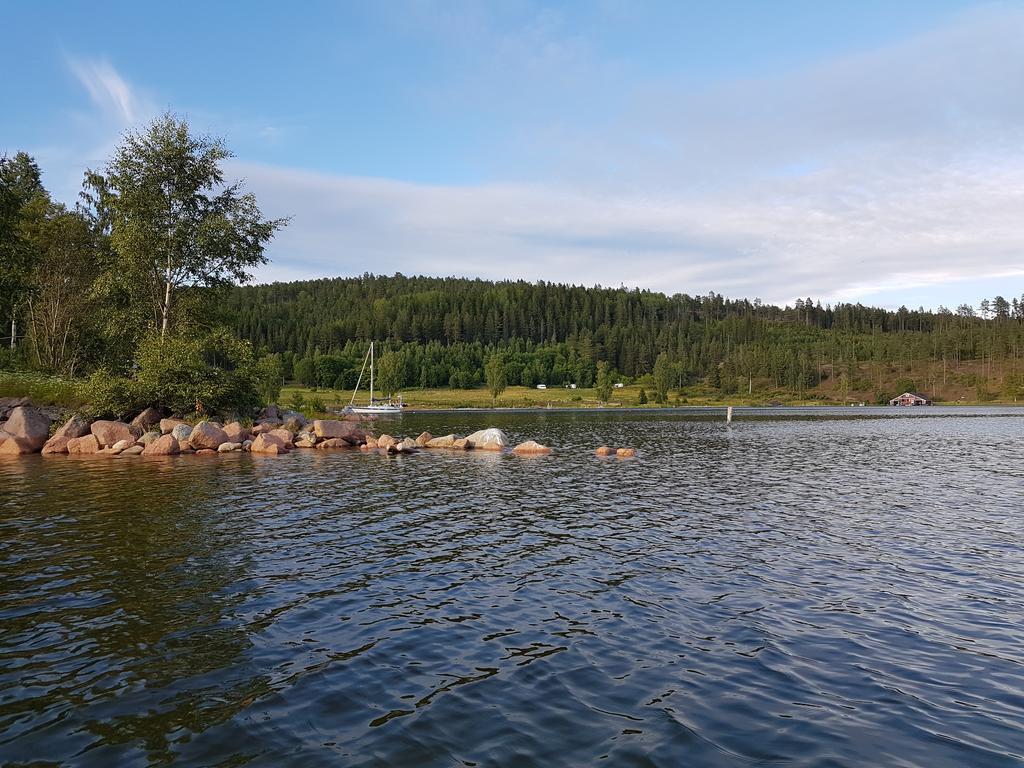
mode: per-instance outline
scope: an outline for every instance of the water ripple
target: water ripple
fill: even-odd
[[[356,452],[300,452],[284,457],[229,455],[210,463],[186,458],[119,460],[37,457],[0,463],[0,756],[1,763],[280,765],[629,765],[1019,765],[1024,763],[1024,655],[1019,622],[1024,613],[1024,530],[1019,499],[1024,488],[1024,412],[924,409],[910,416],[859,408],[856,412],[741,412],[730,427],[710,412],[553,413],[491,416],[514,439],[540,438],[559,449],[549,458],[434,452],[392,457]],[[406,415],[403,432],[466,433],[480,425],[480,414]],[[630,461],[594,457],[596,444],[634,445],[640,456]]]

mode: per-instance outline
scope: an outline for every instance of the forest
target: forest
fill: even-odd
[[[695,386],[727,395],[739,392],[774,391],[803,397],[825,386],[831,399],[887,399],[903,389],[928,389],[940,400],[944,390],[968,394],[971,400],[1011,399],[1024,394],[1018,361],[1024,340],[1024,297],[983,299],[975,306],[892,311],[855,304],[826,305],[807,297],[784,307],[717,296],[666,295],[638,289],[589,287],[536,282],[369,275],[236,287],[224,305],[239,336],[259,348],[281,356],[285,377],[307,386],[345,390],[353,388],[370,339],[387,348],[381,362],[386,389],[481,386],[486,380],[486,361],[498,355],[508,385],[595,385],[603,364],[614,377],[647,382],[656,402],[667,402],[670,391]]]

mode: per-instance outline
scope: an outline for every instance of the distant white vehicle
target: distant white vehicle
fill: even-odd
[[[547,389],[547,385],[545,384],[539,384],[535,387],[539,390],[545,390]]]
[[[615,389],[624,388],[624,383],[620,382],[618,382],[613,385]]]
[[[567,386],[565,387],[573,390],[577,389],[577,385],[574,383],[573,383],[565,385]]]

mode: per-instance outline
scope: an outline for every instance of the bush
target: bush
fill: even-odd
[[[144,388],[138,381],[124,377],[117,376],[101,370],[94,373],[85,386],[84,394],[87,404],[86,411],[90,417],[124,419],[131,418],[145,408],[154,403],[153,395]]]
[[[260,376],[250,344],[239,340],[223,329],[200,337],[168,337],[162,340],[154,335],[144,341],[139,349],[137,382],[149,400],[148,404],[159,405],[177,415],[200,414],[250,413],[260,406]]]

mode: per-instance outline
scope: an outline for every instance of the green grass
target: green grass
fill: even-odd
[[[594,408],[601,407],[594,389],[567,389],[563,387],[554,387],[544,390],[519,386],[506,388],[497,401],[497,406],[504,408]],[[475,389],[421,388],[407,388],[402,391],[404,402],[413,409],[492,408],[492,399],[488,390],[481,387]],[[758,405],[780,402],[790,405],[803,404],[823,404],[821,400],[810,398],[795,399],[792,395],[782,392],[743,394],[725,396],[697,387],[686,389],[677,404],[677,390],[670,391],[667,406],[679,405],[692,406]],[[279,403],[288,407],[297,393],[308,403],[313,398],[319,399],[329,408],[342,407],[350,402],[351,392],[323,389],[313,389],[296,385],[287,385],[282,391]],[[638,406],[640,385],[629,385],[614,390],[608,407],[631,407],[652,408],[663,407],[651,402],[644,406]],[[358,402],[365,403],[368,397],[362,391]],[[647,389],[648,398],[653,399],[652,393]]]
[[[82,382],[65,379],[36,372],[22,372],[0,371],[0,397],[29,397],[38,405],[57,405],[77,407],[83,404],[82,389]]]

